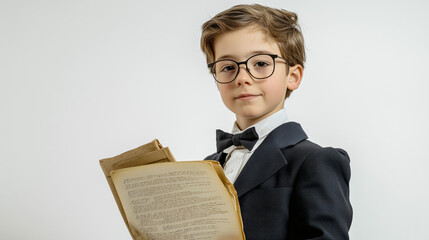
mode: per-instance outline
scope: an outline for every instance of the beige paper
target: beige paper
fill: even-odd
[[[226,177],[220,164],[215,161],[176,162],[168,148],[163,148],[157,139],[149,143],[114,157],[100,160],[100,163],[123,218],[134,240],[195,239],[245,239],[237,195],[233,186]]]
[[[121,199],[124,204],[124,209],[129,225],[144,239],[221,239],[225,236],[238,236],[234,239],[242,239],[241,222],[237,215],[235,199],[230,197],[227,189],[223,188],[223,184],[214,169],[213,164],[221,165],[217,162],[205,161],[165,163],[147,165],[115,171],[111,174],[116,188]]]

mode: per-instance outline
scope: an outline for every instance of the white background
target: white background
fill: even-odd
[[[99,159],[113,156],[158,138],[164,146],[169,146],[177,160],[198,160],[215,151],[215,128],[230,130],[235,117],[223,105],[213,80],[206,67],[199,43],[201,24],[217,13],[236,4],[251,2],[222,0],[210,1],[122,1],[118,0],[78,1],[40,1],[0,0],[0,239],[39,239],[43,240],[72,239],[130,239],[99,164]],[[354,217],[350,235],[355,240],[378,240],[429,239],[428,225],[429,207],[428,140],[429,126],[428,68],[429,62],[429,4],[425,1],[283,1],[262,1],[258,3],[297,12],[305,36],[308,58],[301,87],[286,102],[289,118],[302,124],[310,139],[324,146],[342,147],[349,152],[352,167],[351,198],[354,209]]]

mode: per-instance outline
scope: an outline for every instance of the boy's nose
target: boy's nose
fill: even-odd
[[[243,84],[251,85],[253,83],[253,79],[249,72],[247,70],[245,65],[241,65],[240,64],[239,69],[240,67],[239,72],[236,78],[235,82],[237,86],[241,86]]]

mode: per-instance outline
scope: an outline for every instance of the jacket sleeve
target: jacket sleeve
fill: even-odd
[[[215,160],[217,157],[217,153],[214,153],[210,155],[205,157],[204,160]]]
[[[297,174],[294,190],[291,199],[290,211],[291,216],[289,224],[290,233],[287,239],[338,240],[349,240],[348,232],[351,224],[352,216],[352,208],[349,199],[349,183],[351,175],[349,158],[346,152],[341,149],[327,148],[322,148],[310,154],[303,162]]]

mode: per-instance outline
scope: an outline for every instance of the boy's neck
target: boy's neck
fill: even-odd
[[[240,117],[241,116],[236,116],[236,123],[237,127],[241,130],[244,130],[257,123],[269,117],[274,114],[283,109],[284,108],[281,108],[274,112],[272,112],[270,113],[257,118],[248,119]]]

